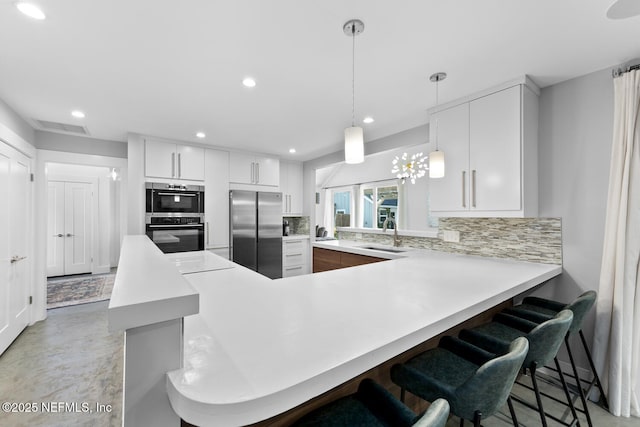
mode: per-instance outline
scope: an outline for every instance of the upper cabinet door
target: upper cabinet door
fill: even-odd
[[[183,145],[177,145],[177,156],[176,161],[177,177],[181,179],[194,180],[204,180],[205,176],[204,171],[204,161],[205,153],[203,148]]]
[[[274,186],[278,187],[280,183],[280,176],[279,159],[268,157],[256,157],[256,183],[260,185]]]
[[[229,176],[230,182],[237,183],[254,185],[279,186],[279,159],[275,158],[260,156],[250,153],[230,152],[230,171]]]
[[[521,207],[521,86],[515,86],[470,102],[470,125],[469,129],[471,202],[469,209],[483,211],[519,211]]]
[[[436,150],[436,134],[437,132],[438,149],[444,152],[445,158],[445,177],[430,179],[429,183],[430,193],[430,205],[432,211],[464,211],[469,209],[469,104],[465,103],[460,105],[432,114],[429,123],[431,149]]]
[[[145,140],[145,175],[148,177],[173,178],[177,178],[176,163],[176,144],[166,142],[150,140]]]
[[[230,152],[230,158],[229,181],[234,183],[255,184],[255,157],[253,154],[237,152]]]
[[[169,142],[150,140],[145,140],[145,176],[150,177],[193,180],[204,181],[204,149],[202,148],[177,144]]]

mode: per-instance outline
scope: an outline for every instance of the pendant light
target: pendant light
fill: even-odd
[[[445,163],[444,152],[438,150],[438,120],[436,120],[435,142],[436,146],[435,151],[429,152],[429,178],[443,178],[445,174]],[[444,80],[447,76],[445,72],[439,72],[430,76],[430,81],[435,82],[436,84],[436,108],[439,102],[438,85],[440,81]]]
[[[344,133],[345,137],[345,144],[344,148],[345,156],[345,163],[350,164],[356,164],[364,162],[364,150],[363,129],[355,125],[355,37],[364,31],[364,25],[362,21],[354,19],[344,23],[343,30],[346,35],[352,38],[352,126],[345,129]]]

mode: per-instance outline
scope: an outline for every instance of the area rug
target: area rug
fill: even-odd
[[[108,273],[96,275],[83,275],[48,279],[47,284],[47,309],[79,304],[95,302],[109,299],[112,291],[115,278],[115,273]]]

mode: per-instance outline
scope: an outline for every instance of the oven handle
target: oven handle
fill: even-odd
[[[182,193],[169,193],[159,192],[156,194],[163,196],[177,196],[196,197],[197,195],[198,194]]]
[[[194,227],[199,228],[203,228],[205,224],[180,224],[166,225],[148,224],[147,227],[152,228],[185,228],[189,227],[192,228]]]

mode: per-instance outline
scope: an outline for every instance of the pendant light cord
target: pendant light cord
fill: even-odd
[[[352,127],[355,127],[355,34],[356,28],[355,21],[352,25]]]
[[[439,104],[439,83],[440,79],[438,76],[436,79],[436,108]],[[436,150],[434,151],[438,151],[438,137],[439,119],[436,119],[436,133],[435,131],[436,137]]]

